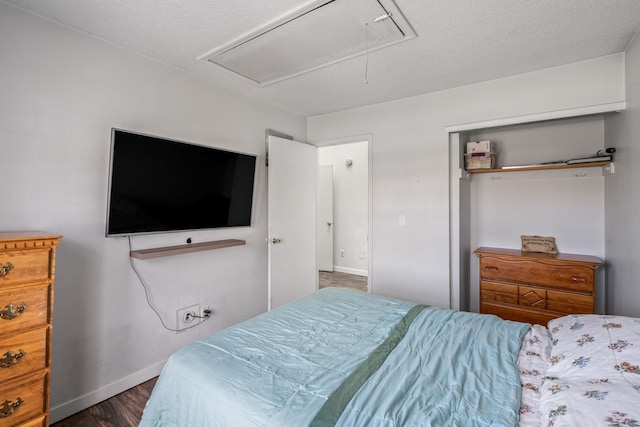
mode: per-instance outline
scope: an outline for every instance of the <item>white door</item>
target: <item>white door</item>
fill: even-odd
[[[333,196],[333,165],[320,165],[318,179],[318,224],[317,222],[318,271],[334,272],[334,235]]]
[[[269,271],[268,286],[269,310],[314,292],[317,288],[316,245],[316,233],[317,151],[316,147],[295,141],[272,136],[268,136],[268,257]]]

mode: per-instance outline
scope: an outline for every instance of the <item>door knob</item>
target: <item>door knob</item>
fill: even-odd
[[[331,226],[332,224],[332,222],[327,222],[327,226]]]
[[[280,243],[281,243],[281,239],[277,238],[272,238],[271,241],[271,243],[275,244]]]

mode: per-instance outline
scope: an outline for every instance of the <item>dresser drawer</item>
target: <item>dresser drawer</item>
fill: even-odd
[[[44,415],[35,419],[30,420],[16,427],[47,427],[46,419]]]
[[[552,290],[548,290],[547,293],[547,309],[569,314],[577,314],[594,313],[594,296],[577,294]]]
[[[0,386],[0,427],[12,427],[35,419],[43,415],[45,411],[45,374],[23,381],[6,383]]]
[[[20,251],[12,251],[0,252],[0,288],[4,285],[33,282],[48,280],[50,273],[49,265],[50,249],[47,248],[43,249],[36,249]]]
[[[1,333],[0,340],[0,384],[22,375],[28,374],[47,367],[47,343],[48,327],[46,326],[39,329],[7,336],[4,332]]]
[[[518,304],[518,286],[512,285],[489,282],[482,281],[480,287],[480,298],[484,301],[490,301],[514,304]]]
[[[594,269],[588,266],[567,264],[559,265],[548,262],[523,259],[503,259],[486,255],[481,257],[480,268],[480,275],[482,279],[490,279],[510,282],[511,281],[522,283],[533,284],[562,289],[591,293],[594,289]]]
[[[484,314],[493,314],[502,318],[502,319],[546,326],[547,322],[555,318],[562,316],[562,313],[556,313],[546,310],[540,310],[531,308],[516,306],[511,306],[496,304],[489,302],[481,302],[480,307],[480,312]]]
[[[38,285],[0,288],[0,330],[4,336],[15,332],[21,330],[34,328],[48,324],[49,296],[49,283],[43,283]]]

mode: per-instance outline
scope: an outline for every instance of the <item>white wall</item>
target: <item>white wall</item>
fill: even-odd
[[[0,2],[0,147],[0,181],[3,185],[0,224],[1,230],[40,229],[65,235],[58,252],[53,344],[52,422],[157,374],[164,359],[178,347],[266,309],[266,175],[263,159],[264,130],[269,127],[292,135],[299,140],[322,141],[372,133],[374,292],[444,306],[449,305],[449,188],[448,137],[444,126],[620,101],[624,99],[624,55],[620,54],[546,70],[357,109],[304,119],[258,104],[153,61],[54,24]],[[201,327],[179,335],[165,330],[146,303],[143,289],[130,268],[126,239],[104,239],[109,143],[109,130],[112,126],[259,155],[253,224],[251,228],[137,237],[133,239],[134,249],[183,243],[187,236],[199,241],[232,238],[247,239],[247,246],[137,262],[164,317],[171,323],[176,309],[197,302],[213,306],[215,316]],[[637,169],[640,159],[638,103],[640,96],[640,45],[636,39],[626,56],[628,111],[605,126],[619,150],[616,160],[617,172],[606,180],[606,233],[610,311],[638,315],[638,267],[634,257],[640,239],[637,219],[640,208]],[[406,226],[399,226],[400,215],[406,217]]]
[[[619,54],[545,70],[385,103],[308,118],[308,140],[318,141],[360,134],[372,134],[373,206],[373,252],[372,287],[376,293],[404,298],[444,307],[450,306],[449,271],[449,140],[445,126],[616,102],[624,100],[624,54]],[[399,226],[400,216],[406,217],[406,227]]]
[[[334,267],[335,271],[366,276],[368,268],[368,162],[368,141],[320,147],[318,151],[319,165],[333,165],[334,220]],[[351,166],[346,166],[346,159],[352,160]]]
[[[39,229],[64,235],[58,252],[53,339],[52,412],[53,422],[156,375],[167,356],[184,344],[267,310],[266,175],[264,164],[265,128],[272,128],[303,140],[306,135],[306,119],[276,110],[218,88],[175,69],[0,3],[0,179],[3,195],[0,212],[0,230]],[[126,238],[104,238],[110,135],[111,126],[259,155],[252,227],[247,228],[133,237],[134,249],[185,243],[187,236],[197,242],[229,238],[246,239],[246,246],[136,262],[150,290],[154,301],[168,325],[175,327],[175,309],[196,303],[211,305],[215,316],[198,328],[178,334],[165,330],[146,302],[144,290],[130,267]]]
[[[605,183],[606,250],[607,266],[607,289],[608,311],[617,314],[640,317],[640,265],[639,261],[640,247],[640,66],[640,39],[638,35],[626,51],[626,92],[627,108],[625,112],[608,120],[605,127],[607,138],[617,150],[615,158],[616,173],[608,177]]]

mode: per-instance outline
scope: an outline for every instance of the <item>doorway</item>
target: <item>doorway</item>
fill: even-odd
[[[370,143],[368,138],[347,140],[330,144],[318,144],[318,162],[319,172],[318,189],[317,234],[318,280],[319,288],[330,286],[344,287],[366,292],[370,292],[370,229],[369,225],[370,199]]]

